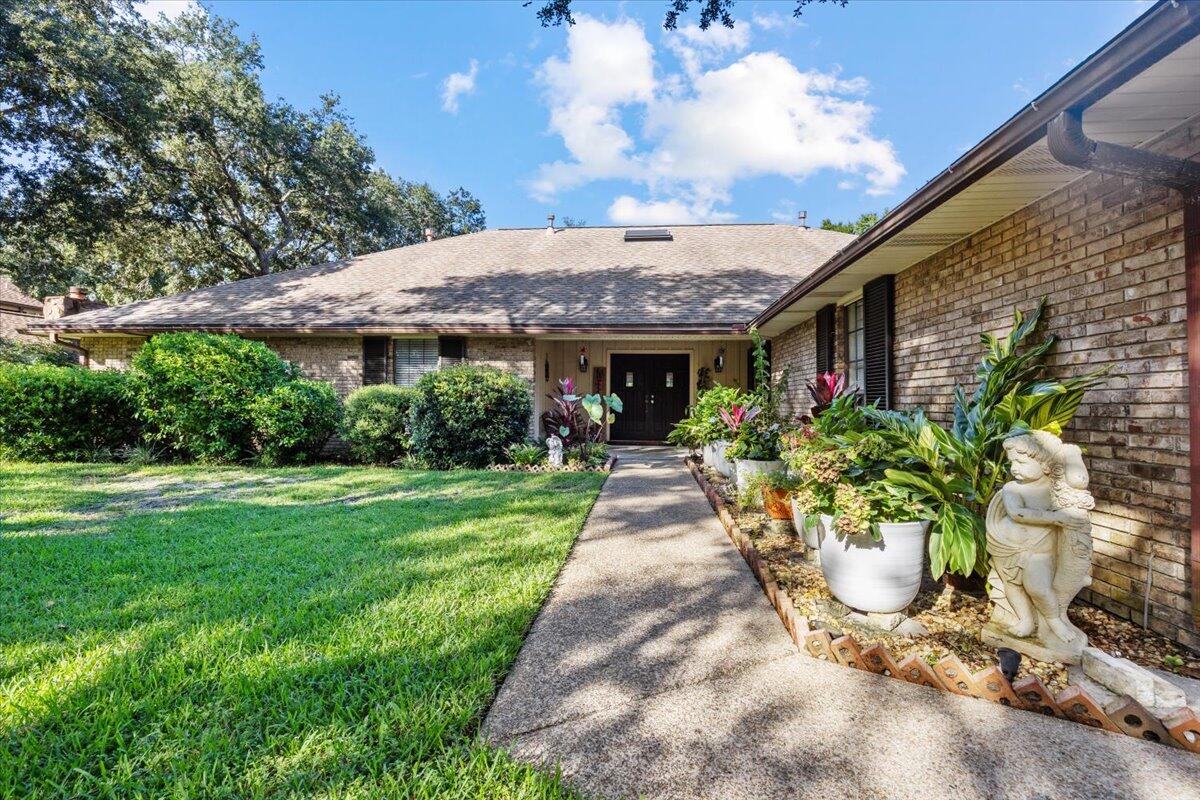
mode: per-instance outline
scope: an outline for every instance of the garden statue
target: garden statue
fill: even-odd
[[[547,440],[548,456],[550,466],[554,468],[561,468],[563,465],[563,444],[562,439],[555,435],[551,435]]]
[[[1089,573],[1092,549],[1090,511],[1094,506],[1080,449],[1045,431],[1033,431],[1008,438],[1003,444],[1014,478],[993,496],[986,513],[986,536],[991,565],[988,580],[993,613],[981,636],[990,645],[1014,649],[1038,660],[1078,664],[1088,637],[1068,620],[1067,608],[1079,590],[1090,583]]]

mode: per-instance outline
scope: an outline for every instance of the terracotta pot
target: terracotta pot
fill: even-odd
[[[823,515],[820,553],[822,570],[830,590],[839,601],[859,611],[889,613],[903,610],[916,598],[924,571],[925,542],[929,521],[897,523],[879,523],[882,539],[875,542],[869,534],[839,536],[834,531],[832,517]]]
[[[762,490],[765,510],[769,518],[776,520],[791,520],[791,510],[788,491],[784,489],[774,489],[764,486]]]
[[[783,460],[762,460],[739,459],[735,462],[736,482],[738,492],[746,491],[754,477],[784,471],[785,467]]]

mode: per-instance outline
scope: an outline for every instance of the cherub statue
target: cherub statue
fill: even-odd
[[[546,441],[548,452],[548,458],[550,466],[557,468],[563,467],[563,443],[562,439],[555,435],[551,435]]]
[[[991,618],[982,634],[988,644],[1010,647],[1039,660],[1078,663],[1088,637],[1068,620],[1067,608],[1078,591],[1088,584],[1092,550],[1090,512],[1095,502],[1087,490],[1088,477],[1080,449],[1043,430],[1007,438],[1003,445],[1014,477],[993,497],[986,515],[986,537],[990,556],[989,595],[993,603]]]

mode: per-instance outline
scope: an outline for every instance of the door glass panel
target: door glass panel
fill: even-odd
[[[667,372],[666,375],[665,384],[666,388],[673,388],[674,384],[674,372]]]
[[[625,387],[633,387],[634,383],[633,372],[625,372]]]

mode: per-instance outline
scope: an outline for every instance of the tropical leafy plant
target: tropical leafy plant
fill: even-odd
[[[554,393],[545,395],[551,402],[551,407],[541,415],[541,421],[547,436],[555,435],[562,439],[564,449],[579,448],[582,458],[587,461],[589,447],[601,441],[606,423],[610,425],[616,421],[616,415],[623,410],[622,400],[614,393],[606,395],[597,394],[580,395],[576,393],[574,381],[568,377],[560,380]]]
[[[716,385],[698,394],[697,404],[690,406],[684,419],[675,425],[668,437],[669,442],[681,447],[698,448],[729,437],[729,431],[721,417],[721,410],[731,410],[734,406],[745,403],[747,398],[737,387]]]
[[[1107,369],[1096,370],[1079,377],[1056,380],[1045,378],[1045,358],[1058,340],[1052,335],[1030,347],[1024,342],[1037,328],[1047,307],[1044,297],[1028,316],[1016,309],[1012,329],[1003,338],[985,333],[981,338],[984,352],[976,372],[978,384],[969,399],[961,386],[955,390],[954,422],[947,431],[917,413],[911,416],[869,409],[865,412],[892,437],[910,466],[888,470],[886,476],[890,490],[925,503],[931,510],[930,563],[935,578],[947,570],[961,575],[986,575],[988,562],[983,520],[989,502],[1009,474],[1003,447],[1005,438],[1029,430],[1045,430],[1059,435],[1076,412],[1086,391],[1104,383]]]
[[[847,396],[857,397],[857,388],[848,385],[845,374],[830,371],[818,374],[815,380],[807,382],[807,387],[812,403],[812,416],[817,416],[826,410],[835,400]]]
[[[510,445],[506,450],[507,455],[512,463],[519,466],[534,466],[543,462],[546,457],[546,450],[541,444],[531,442]]]

